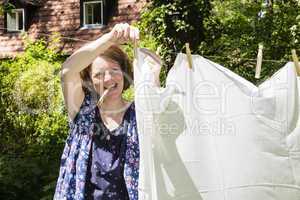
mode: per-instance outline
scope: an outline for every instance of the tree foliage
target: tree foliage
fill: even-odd
[[[207,0],[199,0],[195,1],[191,0],[185,1],[164,1],[154,0],[145,11],[142,15],[142,19],[139,25],[143,31],[147,40],[151,35],[155,42],[156,46],[160,48],[161,55],[168,66],[170,66],[177,52],[181,50],[185,43],[188,42],[191,44],[191,49],[195,50],[205,39],[206,30],[205,23],[210,16],[211,8],[211,3]]]
[[[147,38],[151,37],[156,44],[156,48],[160,47],[162,56],[166,62],[165,68],[170,69],[177,53],[183,50],[184,43],[189,42],[193,53],[202,55],[222,64],[251,81],[257,83],[267,78],[283,65],[286,61],[290,59],[290,54],[292,48],[299,48],[300,8],[300,2],[296,0],[288,0],[284,1],[274,0],[259,0],[255,1],[245,0],[219,0],[207,1],[203,0],[187,1],[178,0],[174,1],[170,1],[154,0],[150,6],[144,11],[140,25]],[[277,60],[282,62],[263,62],[262,75],[261,80],[254,80],[255,62],[259,43],[264,45],[264,60]]]

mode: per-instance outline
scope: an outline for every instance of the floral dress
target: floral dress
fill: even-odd
[[[101,135],[96,136],[97,131],[95,131],[99,125],[99,118],[98,107],[96,106],[97,98],[92,93],[85,89],[85,97],[79,111],[74,120],[69,122],[70,130],[61,159],[61,165],[54,198],[56,200],[86,200],[90,198],[90,183],[94,183],[92,169],[93,155],[97,155],[95,148],[100,146],[95,143],[95,137],[101,137]],[[121,145],[117,145],[120,149],[117,150],[121,153],[123,148],[124,150],[118,158],[123,162],[123,176],[128,195],[129,200],[138,200],[138,182],[139,160],[139,151],[137,127],[136,120],[134,103],[132,103],[125,113],[121,129],[125,137],[119,139],[125,141],[125,147]],[[97,173],[102,173],[99,169]],[[100,134],[106,132],[100,131]],[[113,197],[111,200],[115,200]]]

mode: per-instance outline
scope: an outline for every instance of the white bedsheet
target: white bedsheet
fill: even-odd
[[[167,77],[166,88],[156,88],[154,81],[154,76],[145,57],[150,54],[141,48],[137,52],[137,61],[134,66],[135,90],[135,98],[141,157],[140,165],[139,200],[184,200],[296,200],[300,200],[300,139],[299,102],[296,72],[292,63],[288,63],[278,71],[269,79],[258,87],[229,70],[198,55],[193,55],[193,69],[189,70],[185,54],[178,54],[173,67]]]

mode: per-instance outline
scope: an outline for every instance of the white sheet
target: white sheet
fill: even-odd
[[[168,75],[165,89],[157,88],[154,83],[154,75],[145,59],[148,54],[143,50],[138,50],[137,61],[134,66],[135,86],[135,99],[141,156],[139,188],[139,200],[167,200],[171,199],[202,200],[300,200],[300,129],[298,120],[299,106],[296,74],[292,63],[288,63],[268,80],[258,87],[227,69],[200,56],[193,56],[193,70],[188,69],[185,54],[178,54],[175,63]]]

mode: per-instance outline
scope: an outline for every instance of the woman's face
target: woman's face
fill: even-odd
[[[90,73],[91,80],[92,78],[93,85],[97,93],[101,95],[106,89],[111,88],[108,93],[106,99],[110,99],[111,100],[119,98],[121,98],[122,93],[124,86],[124,79],[122,70],[118,63],[112,60],[106,59],[101,57],[97,57],[92,64],[92,65]]]

